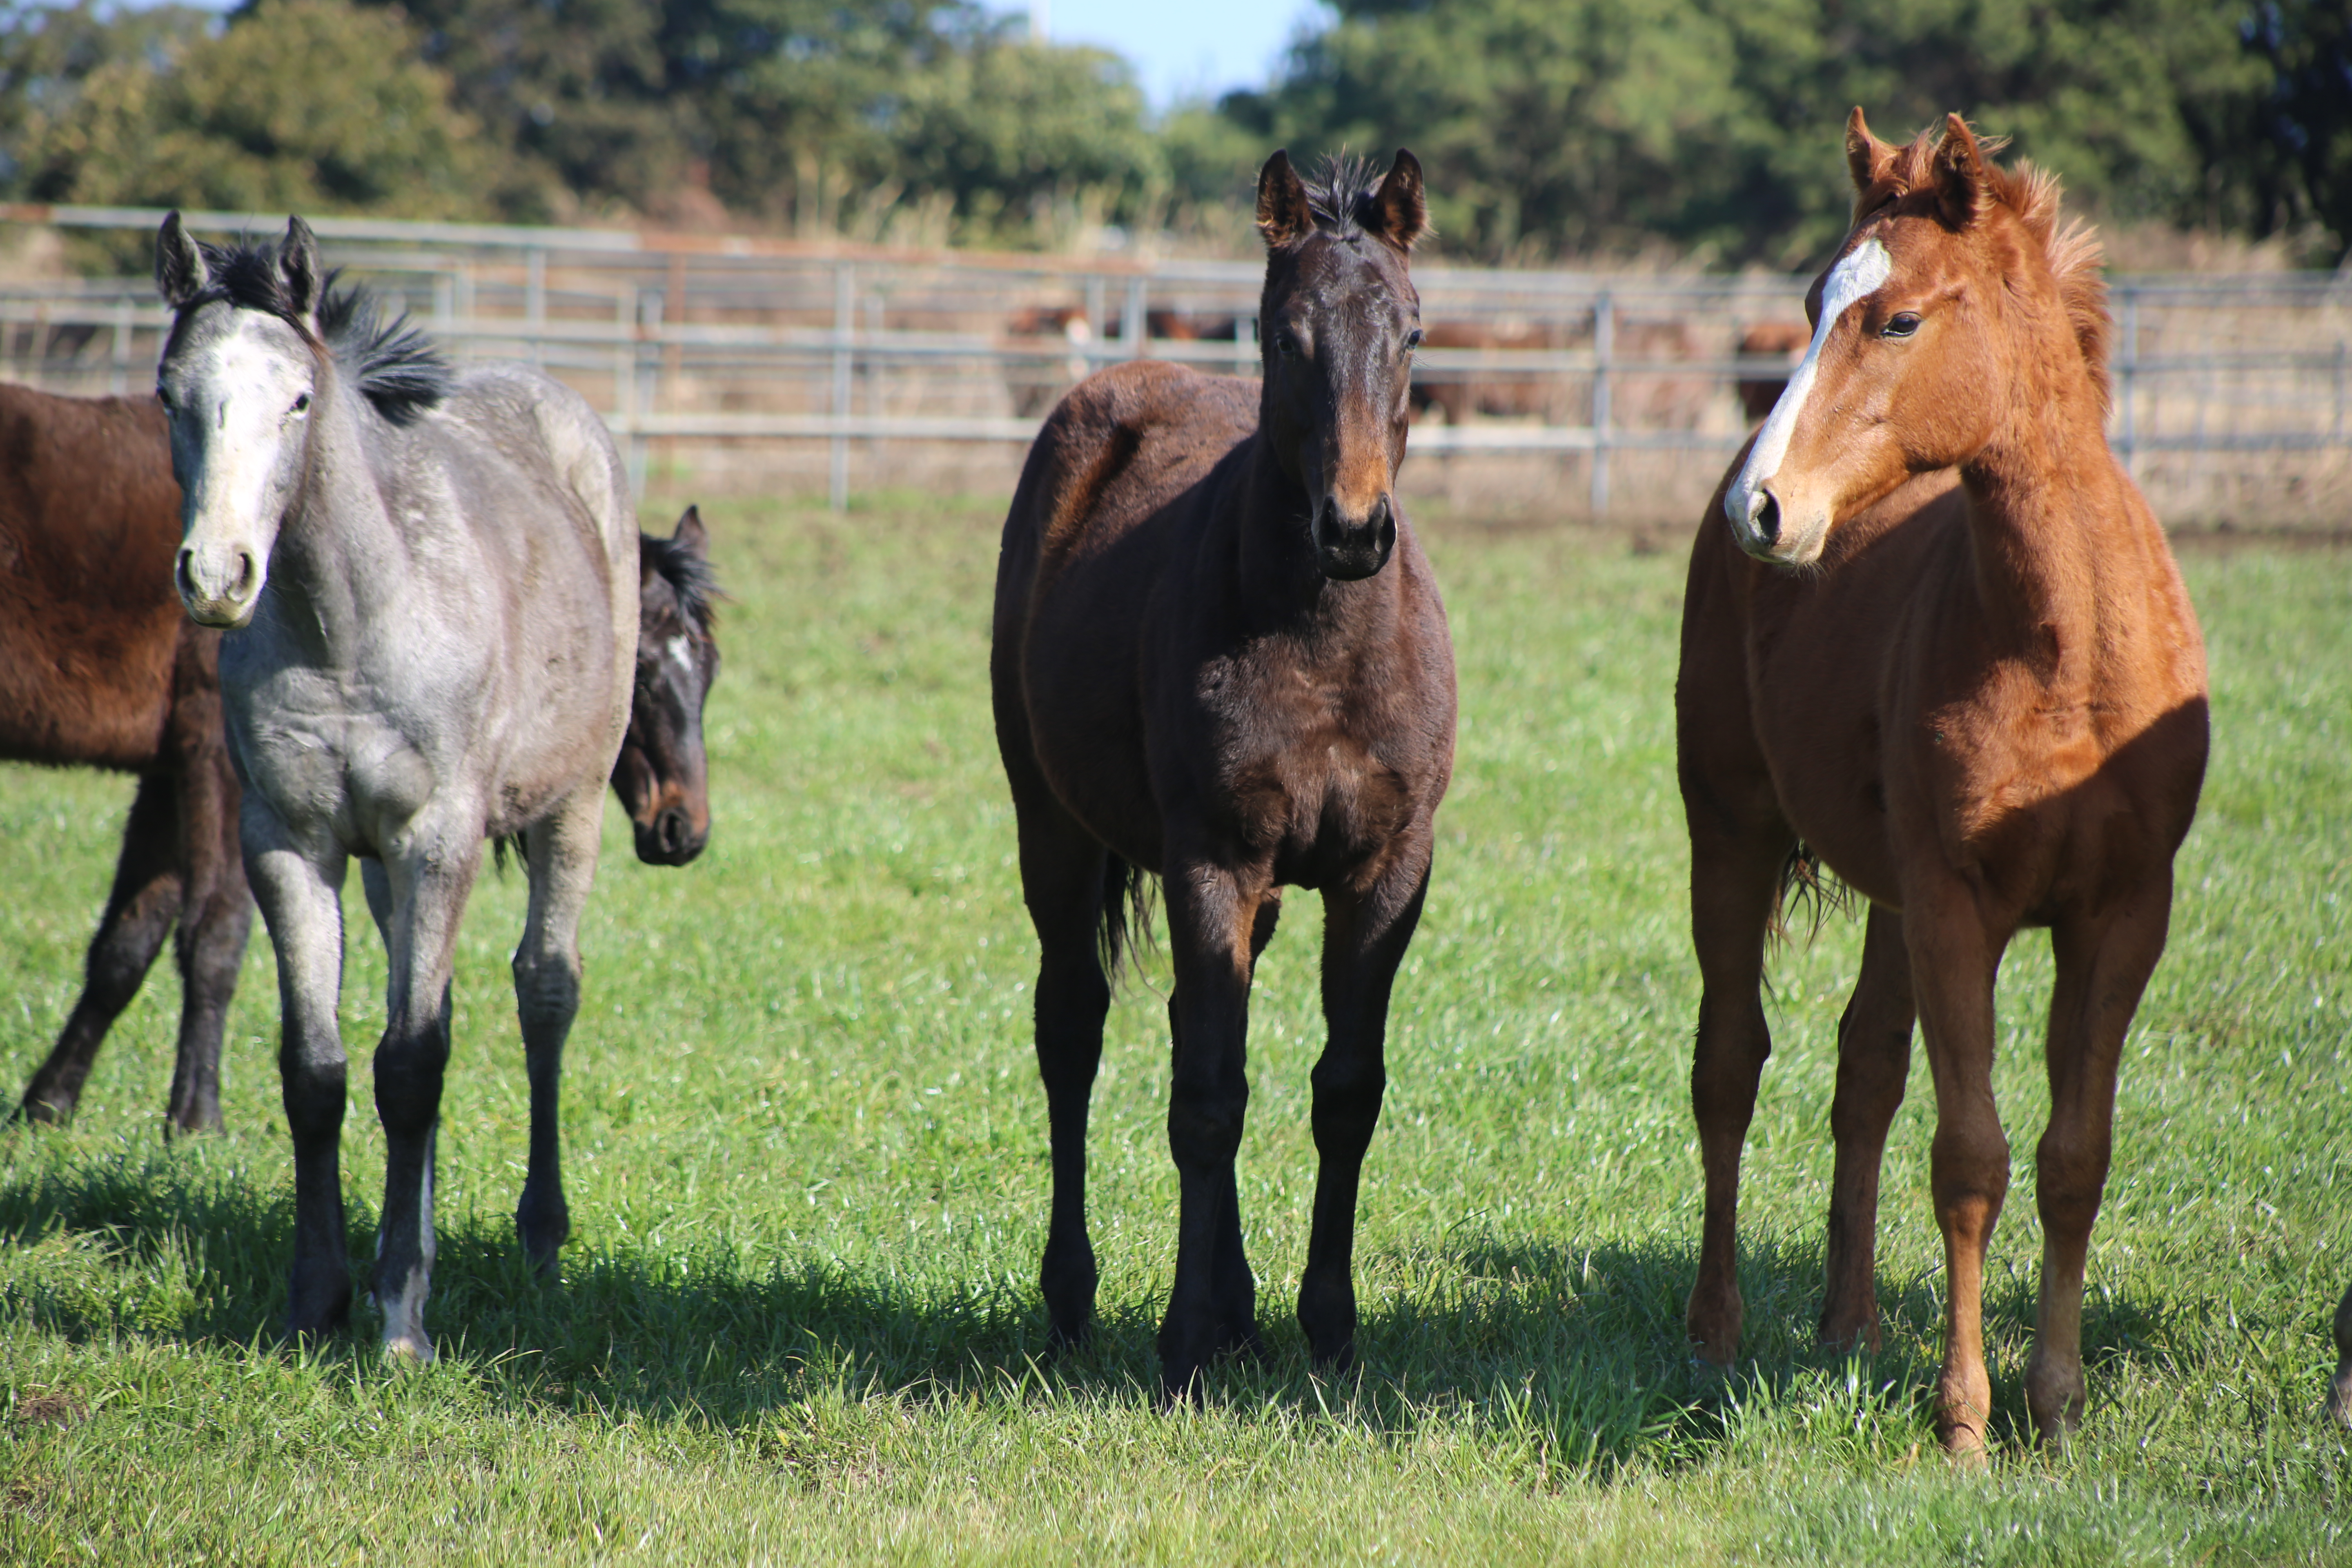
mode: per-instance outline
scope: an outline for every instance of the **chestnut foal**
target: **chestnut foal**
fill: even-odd
[[[1043,949],[1035,998],[1036,1047],[1049,1109],[1055,1193],[1041,1279],[1056,1346],[1087,1334],[1097,1276],[1083,1210],[1087,1109],[1129,902],[1147,873],[1163,879],[1174,968],[1169,1140],[1181,1190],[1176,1277],[1159,1342],[1165,1394],[1199,1396],[1202,1368],[1219,1352],[1261,1347],[1235,1194],[1234,1159],[1244,1129],[1246,1007],[1255,962],[1275,929],[1282,884],[1320,889],[1327,916],[1321,982],[1329,1045],[1314,1071],[1314,1132],[1322,1161],[1297,1312],[1317,1362],[1345,1364],[1353,1352],[1352,1238],[1359,1176],[1384,1091],[1383,1036],[1391,984],[1418,920],[1432,859],[1432,817],[1449,780],[1456,709],[1451,647],[1435,584],[1391,488],[1406,443],[1411,353],[1421,333],[1407,252],[1425,225],[1420,166],[1403,151],[1378,185],[1345,161],[1310,188],[1278,152],[1261,173],[1256,218],[1269,253],[1262,305],[1263,384],[1141,361],[1102,371],[1073,390],[1047,421],[1029,456],[1003,536],[991,663],[996,730],[1016,810],[1024,893]]]
[[[1742,1331],[1734,1231],[1740,1152],[1770,1040],[1759,994],[1767,932],[1787,876],[1813,853],[1871,902],[1860,974],[1840,1027],[1823,1342],[1878,1344],[1874,1256],[1879,1163],[1907,1069],[1915,1014],[1923,1028],[1937,1101],[1932,1194],[1947,1252],[1946,1351],[1935,1401],[1939,1436],[1957,1454],[1981,1449],[1991,1408],[1980,1321],[1983,1258],[2009,1184],[2010,1156],[1991,1091],[1995,972],[2021,926],[2050,927],[2057,969],[2045,1053],[2054,1103],[2037,1152],[2037,1204],[2045,1233],[2041,1301],[2025,1394],[2038,1432],[2061,1440],[2084,1407],[2080,1335],[2086,1247],[2109,1163],[2116,1077],[2125,1033],[2167,937],[2174,854],[2192,821],[2208,750],[2207,683],[2200,628],[2158,524],[2105,445],[2107,316],[2095,243],[2079,227],[2059,232],[2056,183],[2032,169],[2000,170],[1958,116],[1904,148],[1876,141],[1855,110],[1845,140],[1856,195],[1853,228],[1808,301],[1816,324],[1809,353],[1708,512],[1691,560],[1677,689],[1678,767],[1692,847],[1693,931],[1704,981],[1692,1081],[1706,1173],[1705,1229],[1687,1328],[1704,1357],[1732,1361]]]

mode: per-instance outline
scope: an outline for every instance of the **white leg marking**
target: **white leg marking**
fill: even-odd
[[[1762,486],[1777,474],[1816,377],[1818,359],[1832,331],[1846,310],[1880,288],[1891,274],[1891,259],[1883,244],[1875,238],[1864,241],[1841,258],[1824,281],[1819,320],[1809,348],[1759,433],[1747,459],[1724,501],[1727,517],[1744,537],[1751,535],[1764,500]]]
[[[434,1362],[436,1352],[424,1322],[424,1307],[429,1293],[429,1278],[436,1253],[433,1208],[438,1129],[429,1136],[420,1197],[416,1242],[418,1262],[383,1306],[385,1353],[422,1363]]]

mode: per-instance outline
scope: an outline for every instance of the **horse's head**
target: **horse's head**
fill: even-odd
[[[261,595],[277,532],[301,486],[315,403],[327,393],[326,355],[316,321],[322,283],[315,238],[299,218],[291,219],[282,244],[229,250],[196,245],[173,212],[158,234],[157,284],[175,316],[158,371],[158,393],[168,419],[174,472],[183,490],[183,543],[174,571],[177,589],[192,618],[205,626],[234,628],[249,623]]]
[[[1967,465],[2017,420],[2053,426],[2062,415],[2103,416],[2106,321],[2096,246],[2080,227],[2058,233],[2056,183],[2032,170],[2001,171],[1988,161],[2000,142],[1981,143],[1958,115],[1948,115],[1943,135],[1896,147],[1873,137],[1858,107],[1847,123],[1846,153],[1857,194],[1853,230],[1807,300],[1813,330],[1809,348],[1758,434],[1724,503],[1739,547],[1758,559],[1801,566],[1819,559],[1832,525],[1882,498],[1911,475]]]
[[[687,510],[669,540],[641,533],[641,625],[631,718],[611,778],[631,818],[639,858],[650,864],[678,866],[695,859],[708,841],[710,817],[701,713],[720,661],[713,633],[717,588],[708,559],[708,534],[696,509]]]
[[[1377,186],[1352,159],[1333,160],[1314,186],[1301,181],[1284,151],[1276,153],[1261,173],[1255,215],[1269,257],[1260,317],[1265,384],[1261,424],[1286,474],[1306,491],[1317,562],[1327,579],[1350,581],[1372,576],[1386,563],[1397,538],[1393,482],[1407,445],[1411,353],[1421,339],[1417,295],[1408,275],[1409,248],[1426,227],[1421,168],[1412,153],[1402,150]]]

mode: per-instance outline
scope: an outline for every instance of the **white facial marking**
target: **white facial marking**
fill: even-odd
[[[1837,263],[1824,281],[1818,323],[1808,349],[1758,435],[1745,464],[1725,499],[1726,514],[1743,539],[1754,537],[1755,521],[1765,502],[1763,485],[1777,474],[1815,380],[1819,357],[1833,328],[1846,310],[1880,288],[1891,274],[1891,258],[1882,243],[1874,237],[1854,247]]]
[[[187,391],[185,418],[192,421],[196,469],[191,476],[184,540],[187,582],[205,605],[189,605],[204,619],[242,605],[247,613],[260,589],[278,522],[280,472],[289,438],[299,441],[304,416],[291,409],[298,395],[309,388],[310,366],[289,354],[263,319],[245,317],[190,359],[184,381]]]
[[[670,638],[665,646],[665,653],[690,679],[695,675],[695,668],[690,647],[687,638],[681,636]]]

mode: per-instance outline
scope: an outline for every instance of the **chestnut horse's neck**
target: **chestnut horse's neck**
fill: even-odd
[[[1995,644],[2023,651],[2044,680],[2067,684],[2086,678],[2105,605],[2122,578],[2144,578],[2152,562],[2147,537],[2153,526],[2105,442],[2103,400],[2070,334],[2054,341],[2028,340],[1992,440],[1962,468],[1984,631]],[[2063,331],[2064,311],[2053,307],[2057,331]]]

